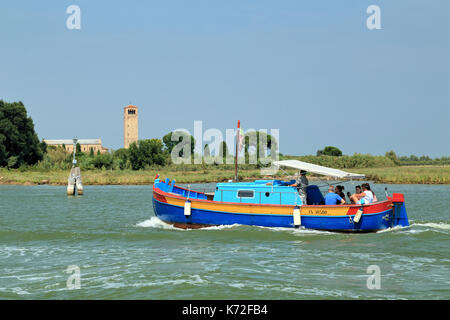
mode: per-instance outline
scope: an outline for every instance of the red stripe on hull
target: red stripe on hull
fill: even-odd
[[[164,196],[159,193],[155,192],[155,190],[154,188],[153,197],[157,200],[161,202],[166,203],[167,203],[167,201],[165,197],[166,196]]]

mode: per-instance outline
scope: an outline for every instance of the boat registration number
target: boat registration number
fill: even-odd
[[[313,215],[327,215],[328,213],[329,212],[325,209],[307,209],[307,210],[306,214]]]

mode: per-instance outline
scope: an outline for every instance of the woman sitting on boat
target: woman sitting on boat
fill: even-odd
[[[368,191],[369,191],[371,192],[373,196],[373,201],[371,202],[376,202],[378,201],[376,196],[373,190],[371,190],[370,186],[367,182],[366,185],[368,189]]]
[[[335,188],[335,193],[339,195],[344,201],[345,204],[346,202],[346,200],[345,193],[343,192],[345,188],[341,185],[337,185]],[[339,202],[335,203],[337,204],[341,204],[340,200]]]
[[[356,193],[354,194],[350,197],[351,203],[358,204],[369,204],[376,201],[376,198],[368,183],[364,183],[363,185],[362,183],[362,190],[364,190],[360,193]]]

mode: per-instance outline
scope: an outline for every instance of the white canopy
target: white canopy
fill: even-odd
[[[338,178],[345,178],[356,179],[365,178],[365,175],[346,172],[341,170],[326,167],[308,163],[296,160],[284,160],[280,161],[274,161],[273,164],[278,167],[283,166],[300,170],[302,170],[313,173]]]

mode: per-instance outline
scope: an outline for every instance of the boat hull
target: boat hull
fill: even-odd
[[[228,203],[206,200],[196,200],[190,199],[191,204],[190,215],[185,215],[184,205],[188,198],[173,195],[154,187],[153,192],[153,206],[155,215],[163,221],[181,228],[197,228],[220,225],[231,225],[236,224],[267,227],[295,228],[293,216],[294,206],[284,205],[267,205]],[[396,209],[396,205],[390,200],[364,206],[358,205],[323,206],[301,206],[301,221],[300,226],[309,229],[348,232],[372,232],[399,225],[407,225],[399,214],[400,209]],[[358,223],[353,220],[359,208],[364,211]]]

